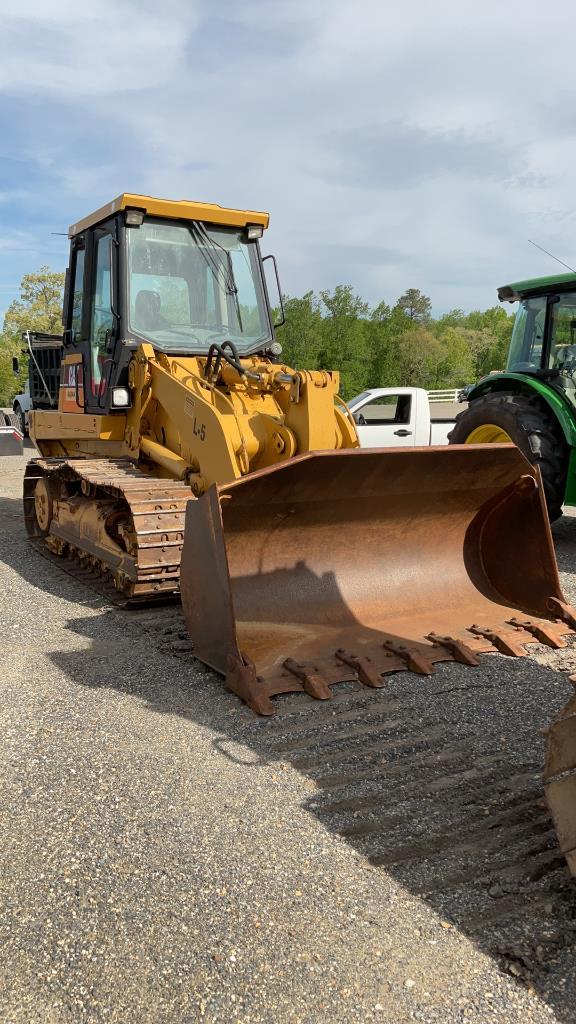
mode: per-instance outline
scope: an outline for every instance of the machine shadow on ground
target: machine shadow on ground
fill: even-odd
[[[225,690],[221,679],[194,660],[179,604],[130,612],[113,608],[15,537],[6,559],[29,583],[74,603],[90,604],[97,614],[69,618],[67,627],[92,644],[88,649],[51,651],[48,656],[77,686],[115,690],[145,702],[155,711],[182,717],[215,732],[214,746],[223,756],[245,764],[247,777],[256,766],[287,762],[312,784],[305,807],[328,831],[346,840],[374,868],[374,886],[384,870],[523,982],[533,987],[565,1024],[573,1024],[575,994],[576,890],[559,851],[540,781],[545,745],[539,730],[559,711],[571,690],[564,673],[530,659],[486,655],[477,670],[454,664],[440,665],[433,677],[424,678],[405,672],[389,677],[387,687],[376,692],[355,684],[339,684],[331,701],[318,702],[301,693],[275,698],[276,717],[260,720]],[[141,638],[144,629],[151,654],[149,677],[123,672],[122,659]],[[1,499],[0,515],[18,519],[22,513],[18,501]],[[561,531],[568,545],[576,544],[576,535],[568,523]],[[569,651],[557,663],[573,670],[574,659]]]

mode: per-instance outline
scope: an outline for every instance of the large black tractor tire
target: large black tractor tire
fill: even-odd
[[[450,444],[471,443],[468,439],[476,429],[490,423],[503,429],[531,463],[539,467],[542,475],[549,517],[552,522],[561,516],[565,491],[569,452],[563,433],[556,419],[545,404],[536,397],[518,394],[493,393],[470,401],[469,407],[456,417],[455,426],[448,436]]]

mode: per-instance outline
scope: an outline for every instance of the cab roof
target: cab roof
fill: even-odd
[[[528,294],[546,293],[555,290],[566,290],[572,287],[576,288],[576,273],[555,275],[525,280],[507,285],[498,288],[498,297],[501,302],[506,301],[513,302]]]
[[[128,193],[123,193],[115,199],[69,227],[68,236],[70,238],[108,218],[119,211],[129,208],[133,208],[143,211],[150,216],[163,217],[169,219],[198,221],[232,227],[243,227],[249,224],[257,224],[267,229],[269,222],[269,213],[225,208],[218,205],[182,200],[169,200]]]

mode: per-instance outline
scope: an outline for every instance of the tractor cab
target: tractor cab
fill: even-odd
[[[554,278],[539,279],[502,287],[498,293],[501,301],[519,302],[506,368],[510,373],[534,374],[562,391],[572,405],[576,406],[576,273]]]

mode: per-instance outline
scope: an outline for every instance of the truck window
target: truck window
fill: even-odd
[[[354,413],[362,416],[366,425],[398,424],[399,425],[410,424],[412,395],[408,394],[393,394],[376,398]]]

